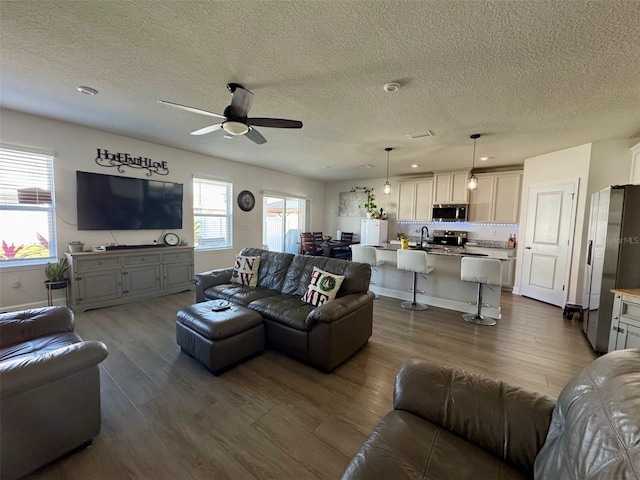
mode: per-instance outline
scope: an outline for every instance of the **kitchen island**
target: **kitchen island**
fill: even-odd
[[[427,275],[418,274],[417,285],[417,302],[465,313],[476,313],[476,306],[469,302],[475,302],[477,291],[477,284],[460,280],[461,259],[465,256],[478,256],[478,254],[468,253],[461,249],[434,249],[427,252],[428,264],[434,268],[433,272]],[[372,271],[371,284],[370,288],[374,293],[402,300],[411,300],[412,296],[411,290],[414,273],[397,269],[397,251],[399,247],[393,244],[385,244],[376,248],[379,259],[385,261],[383,265]],[[500,286],[484,285],[483,290],[483,303],[490,305],[482,308],[482,314],[497,319],[501,317],[500,302],[501,290]]]

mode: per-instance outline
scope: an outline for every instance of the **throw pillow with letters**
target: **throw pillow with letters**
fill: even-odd
[[[238,255],[236,258],[232,275],[231,282],[234,283],[249,286],[255,286],[257,285],[260,256],[246,256]]]
[[[329,302],[335,299],[337,293],[345,277],[324,271],[314,266],[311,276],[311,281],[304,296],[300,299],[303,301],[312,305],[319,306]]]

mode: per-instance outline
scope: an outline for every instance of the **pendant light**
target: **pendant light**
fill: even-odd
[[[474,140],[474,145],[472,161],[472,167],[468,181],[467,186],[468,190],[476,190],[478,185],[478,180],[474,173],[475,159],[476,145],[476,141],[482,134],[474,134],[469,137]]]
[[[387,166],[386,181],[383,188],[383,194],[388,196],[391,192],[391,185],[389,182],[389,152],[394,149],[390,148],[392,147],[388,147],[384,149],[387,153]]]

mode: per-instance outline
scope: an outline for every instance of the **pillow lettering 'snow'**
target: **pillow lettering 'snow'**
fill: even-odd
[[[335,297],[345,277],[327,272],[315,267],[314,266],[311,276],[311,280],[306,292],[300,300],[315,306],[319,306],[332,301]]]
[[[259,256],[254,257],[238,255],[236,258],[232,275],[231,282],[234,283],[249,286],[257,286],[258,274],[260,260]]]

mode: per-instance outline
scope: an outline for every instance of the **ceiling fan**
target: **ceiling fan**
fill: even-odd
[[[191,135],[201,135],[210,133],[222,128],[227,133],[234,136],[246,135],[251,140],[257,144],[264,144],[267,140],[253,127],[290,128],[302,128],[302,121],[273,118],[248,118],[247,116],[252,103],[253,93],[237,83],[228,83],[227,88],[232,95],[231,104],[225,108],[223,115],[159,99],[158,103],[194,113],[224,119],[221,123],[214,124],[191,132]]]

